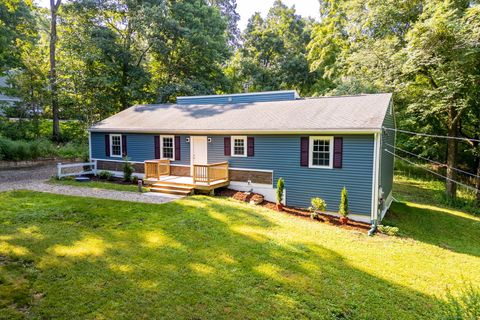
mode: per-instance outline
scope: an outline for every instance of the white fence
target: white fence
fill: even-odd
[[[81,163],[74,163],[66,164],[58,163],[57,166],[57,178],[60,178],[70,176],[75,176],[85,174],[97,174],[97,163],[95,159],[93,162]],[[77,170],[77,168],[79,168],[82,170]],[[85,168],[88,167],[88,169]]]

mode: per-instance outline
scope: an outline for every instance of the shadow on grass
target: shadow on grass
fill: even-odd
[[[469,216],[453,210],[418,204],[401,202],[396,203],[394,202],[385,218],[383,223],[389,225],[399,227],[401,234],[419,241],[439,246],[446,249],[459,253],[463,253],[479,257],[480,255],[480,219],[474,216]]]
[[[196,197],[162,205],[129,204],[104,200],[54,196],[28,192],[16,192],[0,196],[0,228],[4,246],[28,250],[20,254],[33,260],[39,271],[33,290],[41,292],[45,296],[29,311],[32,318],[157,318],[192,319],[223,318],[235,319],[258,318],[326,318],[331,319],[374,318],[429,318],[442,303],[438,300],[408,288],[380,279],[350,265],[342,256],[314,241],[297,240],[291,232],[278,239],[277,232],[285,232],[273,219],[255,212],[249,206],[222,199]],[[0,254],[15,256],[14,251]]]

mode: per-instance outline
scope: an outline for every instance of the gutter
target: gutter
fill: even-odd
[[[99,128],[91,127],[86,130],[90,132],[111,133],[132,133],[159,134],[163,133],[176,134],[185,134],[189,135],[196,134],[201,134],[205,135],[212,134],[226,134],[230,135],[235,134],[372,134],[381,133],[381,128],[351,129],[327,129],[317,130],[313,129],[308,130],[304,129],[278,130],[273,129],[269,130],[260,130],[256,129],[250,130],[234,130],[222,129],[216,130],[194,129],[190,130],[166,129],[161,130],[155,129],[150,130],[141,128]]]

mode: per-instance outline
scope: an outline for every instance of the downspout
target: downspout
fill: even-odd
[[[373,187],[372,216],[372,222],[371,227],[368,232],[368,236],[373,236],[377,230],[378,218],[378,183],[379,159],[380,155],[379,151],[380,147],[380,138],[379,140],[380,134],[375,132],[374,137],[374,148],[373,183]]]

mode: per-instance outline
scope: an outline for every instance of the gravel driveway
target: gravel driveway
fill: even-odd
[[[110,190],[94,188],[69,186],[49,184],[46,181],[56,174],[56,165],[47,165],[27,168],[0,170],[0,192],[12,190],[29,190],[57,194],[117,200],[148,203],[165,203],[182,197],[180,196],[175,196],[153,193],[143,193],[143,194],[132,192]]]

